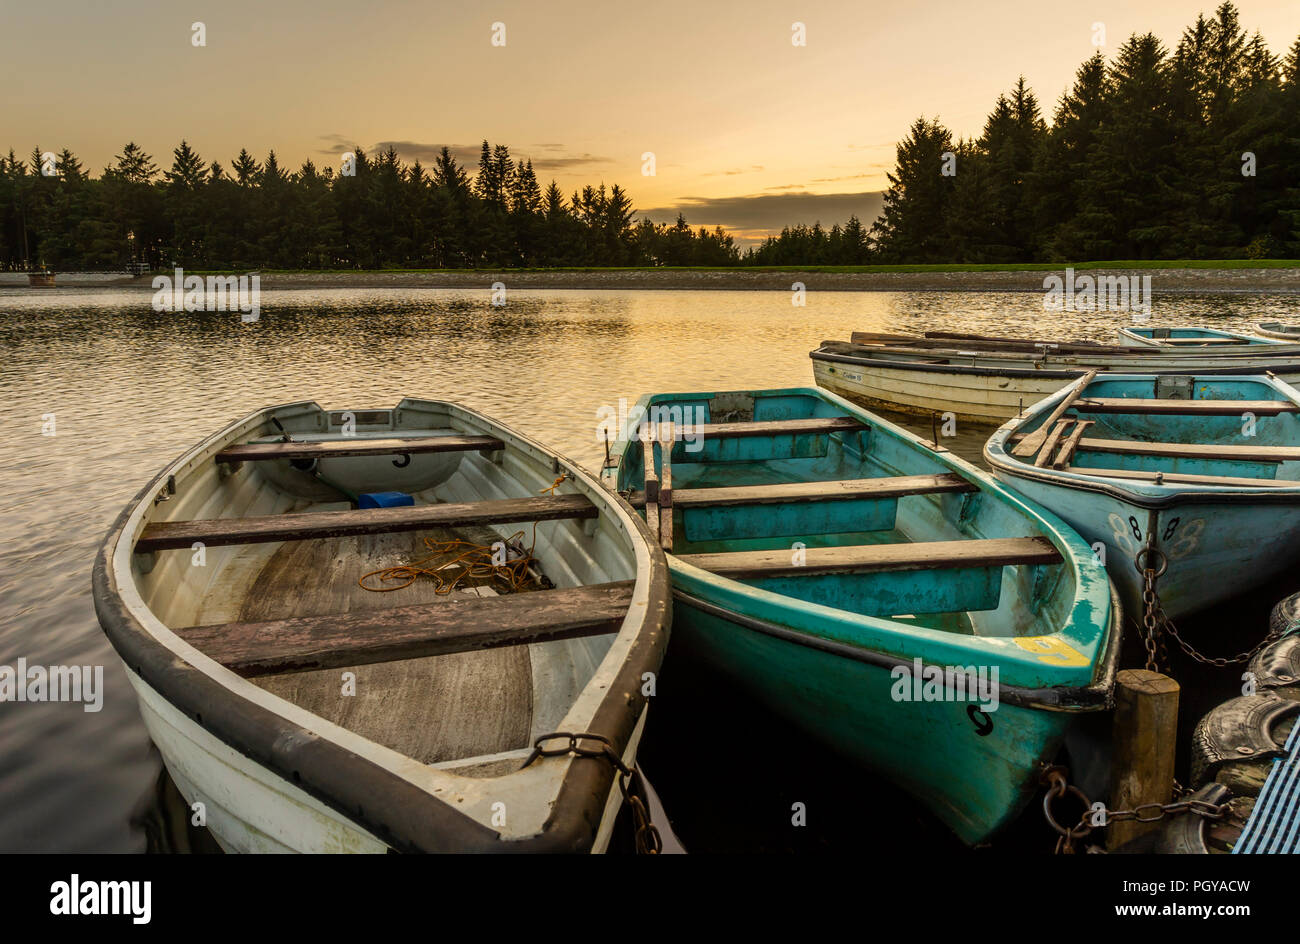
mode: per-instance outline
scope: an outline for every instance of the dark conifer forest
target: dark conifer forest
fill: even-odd
[[[956,139],[938,119],[918,118],[900,143],[879,219],[793,225],[742,253],[726,231],[640,218],[624,185],[598,183],[567,194],[553,181],[543,187],[529,160],[515,159],[506,145],[483,143],[477,168],[462,167],[445,147],[430,166],[403,162],[392,148],[368,156],[358,147],[352,174],[308,160],[297,169],[284,168],[273,151],[260,159],[243,150],[225,163],[204,158],[182,140],[165,166],[132,142],[96,177],[69,150],[0,156],[0,269],[106,270],[130,266],[209,269],[479,268],[483,267],[820,265],[1067,262],[1093,260],[1300,258],[1300,38],[1280,55],[1242,28],[1234,5],[1224,2],[1212,16],[1199,16],[1171,46],[1151,34],[1131,36],[1110,57],[1098,52],[1078,67],[1072,86],[1051,109],[1050,119],[1023,78],[996,101],[978,139]]]

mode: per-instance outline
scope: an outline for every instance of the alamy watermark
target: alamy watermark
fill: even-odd
[[[1064,277],[1051,273],[1043,279],[1044,309],[1052,311],[1130,311],[1140,315],[1142,321],[1151,316],[1151,276],[1100,275],[1095,277],[1087,274],[1076,275],[1074,268],[1066,268]]]
[[[103,705],[103,666],[73,665],[29,666],[25,658],[19,657],[15,666],[0,665],[0,702],[82,702],[84,712],[93,713],[100,711]]]
[[[636,440],[661,441],[670,428],[674,441],[684,441],[686,452],[698,452],[703,448],[704,428],[708,420],[705,406],[677,403],[652,405],[648,410],[637,404],[629,405],[626,398],[620,398],[617,407],[606,405],[599,407],[596,412],[597,421],[596,442],[627,442],[626,432],[632,429]]]
[[[920,658],[915,658],[910,666],[906,664],[895,666],[890,673],[894,681],[891,687],[891,698],[897,702],[920,702],[971,701],[982,712],[989,713],[997,710],[999,703],[999,668],[995,666],[951,666],[925,665]]]
[[[224,276],[211,276],[185,275],[184,269],[177,267],[172,275],[160,275],[153,278],[152,286],[155,291],[151,304],[155,312],[241,311],[241,322],[258,322],[260,315],[260,275]]]

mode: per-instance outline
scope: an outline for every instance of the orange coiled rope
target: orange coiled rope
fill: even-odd
[[[426,576],[435,582],[435,593],[442,595],[449,594],[467,580],[489,581],[510,592],[517,592],[539,582],[529,570],[535,562],[531,547],[525,551],[519,543],[525,533],[519,530],[502,544],[483,545],[461,540],[440,541],[426,537],[423,542],[430,554],[418,561],[373,571],[360,577],[358,582],[363,589],[374,592],[388,592],[403,589]],[[503,550],[507,557],[513,551],[522,555],[497,564],[495,556]],[[387,585],[375,586],[367,584],[372,578]],[[534,546],[537,528],[534,524]]]
[[[533,572],[537,522],[533,522],[532,546],[524,550],[521,541],[525,532],[520,530],[503,542],[486,545],[460,540],[439,541],[433,538],[424,538],[424,543],[430,554],[418,561],[372,571],[360,577],[358,583],[363,589],[373,592],[389,592],[409,587],[421,577],[428,577],[435,582],[435,593],[441,595],[450,594],[465,581],[471,579],[489,582],[510,593],[546,585]],[[569,475],[562,472],[550,487],[542,489],[541,493],[552,493]],[[372,579],[390,584],[383,586],[369,586],[366,581]],[[497,554],[503,550],[507,559],[502,563],[497,563]],[[520,556],[510,559],[512,551]]]

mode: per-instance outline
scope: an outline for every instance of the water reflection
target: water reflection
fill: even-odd
[[[270,403],[309,399],[331,408],[388,407],[407,395],[457,400],[499,418],[597,469],[604,450],[596,434],[597,408],[651,391],[762,388],[811,385],[808,352],[824,338],[845,339],[851,330],[946,330],[1111,340],[1124,315],[1044,312],[1040,295],[1010,293],[822,293],[793,308],[786,293],[677,291],[633,292],[512,292],[505,308],[492,308],[488,293],[445,290],[266,291],[259,323],[242,323],[236,313],[156,314],[147,291],[0,289],[0,391],[4,448],[0,463],[0,664],[103,664],[107,694],[102,712],[85,714],[77,704],[0,705],[0,850],[138,851],[196,846],[180,812],[157,799],[170,796],[136,709],[133,692],[95,621],[89,592],[92,557],[110,522],[130,497],[165,462],[230,420]],[[744,833],[760,848],[823,848],[844,830],[832,821],[788,841],[788,812],[767,835],[742,805],[732,817],[701,795],[697,749],[681,746],[703,717],[746,751],[782,727],[759,708],[670,664],[664,678],[678,696],[647,736],[652,775],[669,810],[692,826],[682,832],[688,848],[723,848]],[[745,801],[770,812],[787,794],[816,795],[830,807],[852,801],[862,783],[802,742],[776,783],[750,785]],[[1181,296],[1157,297],[1155,322],[1188,321],[1244,328],[1259,320],[1288,318],[1295,296]],[[986,431],[960,430],[955,452],[977,459]],[[715,753],[707,751],[721,771],[713,789],[726,791],[738,768]],[[44,415],[55,416],[56,436],[41,436]]]

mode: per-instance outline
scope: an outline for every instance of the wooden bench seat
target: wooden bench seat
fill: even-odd
[[[972,492],[977,490],[976,486],[954,473],[917,475],[845,480],[802,482],[747,486],[676,489],[673,494],[673,505],[683,508],[735,506],[871,499],[891,499],[913,495]],[[634,507],[644,507],[646,500],[645,492],[633,492],[629,500]]]
[[[618,632],[632,600],[633,581],[589,586],[483,597],[457,593],[438,602],[317,617],[299,617],[272,621],[216,624],[175,629],[176,634],[210,657],[243,677],[250,677],[371,664],[505,646]]]
[[[1273,488],[1300,488],[1300,480],[1287,480],[1221,476],[1180,473],[1161,473],[1161,483],[1184,484],[1197,484],[1230,487]],[[1156,485],[1156,472],[1135,470],[1120,470],[1082,467],[1069,465],[1062,470],[1091,476],[1129,479]]]
[[[1079,441],[1078,447],[1080,451],[1104,452],[1122,455],[1144,455],[1174,458],[1268,462],[1279,463],[1292,460],[1300,460],[1300,447],[1282,446],[1228,445],[1193,443],[1144,442],[1133,441],[1084,438]]]
[[[381,439],[349,438],[309,442],[281,442],[236,444],[228,446],[217,453],[215,461],[221,463],[232,463],[281,459],[307,459],[448,452],[477,450],[494,451],[504,449],[504,443],[498,438],[486,436],[440,435],[434,436],[385,438]]]
[[[1199,346],[1208,345],[1240,345],[1245,346],[1252,343],[1243,339],[1215,337],[1199,337],[1177,338],[1166,336],[1156,335],[1151,339],[1161,341],[1163,345]]]
[[[834,574],[849,574],[986,567],[1027,564],[1057,564],[1063,559],[1049,540],[1043,537],[1023,537],[815,548],[810,547],[803,551],[804,563],[795,564],[791,549],[679,555],[679,560],[719,575],[735,579],[747,579]]]
[[[190,547],[196,541],[209,547],[312,539],[530,521],[597,518],[598,507],[583,495],[555,495],[542,497],[342,511],[311,512],[240,518],[227,518],[156,522],[146,525],[135,545],[136,553]]]
[[[705,439],[713,439],[792,435],[825,434],[837,432],[853,432],[869,428],[865,423],[853,417],[837,416],[771,421],[702,424],[682,427],[685,435],[700,435]]]
[[[1096,413],[1142,415],[1212,415],[1239,416],[1247,412],[1260,416],[1273,416],[1285,413],[1300,412],[1300,407],[1290,401],[1252,400],[1227,401],[1223,400],[1189,400],[1146,398],[1093,398],[1083,397],[1073,403],[1073,407],[1081,412]]]

